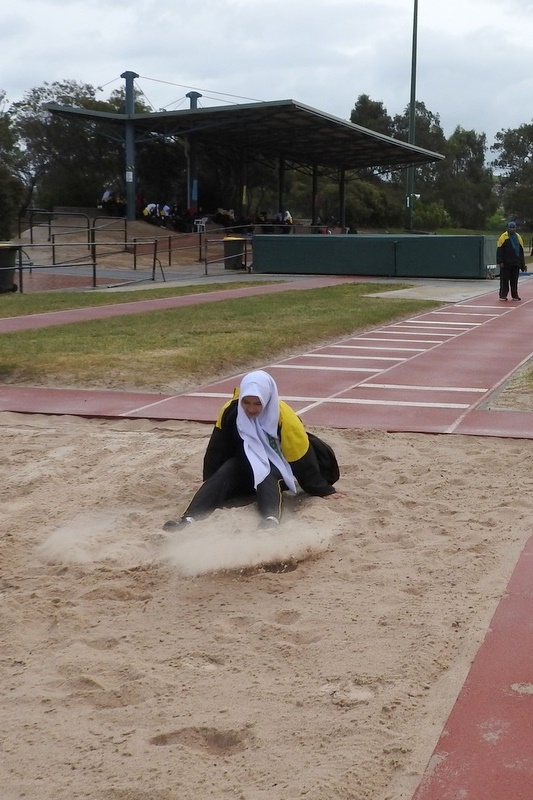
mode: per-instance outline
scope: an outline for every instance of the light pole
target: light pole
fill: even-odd
[[[187,209],[195,216],[198,211],[198,169],[196,143],[194,139],[187,138]],[[195,91],[191,91],[185,95],[190,101],[190,110],[196,110],[198,107],[198,99],[202,97],[200,93]]]
[[[408,139],[408,144],[415,144],[416,95],[416,73],[417,49],[418,0],[414,0],[413,30],[412,45],[411,72],[411,82],[409,112]],[[406,227],[409,231],[413,229],[413,209],[414,189],[415,167],[411,165],[407,167],[406,180]]]
[[[140,76],[132,71],[127,71],[121,74],[121,77],[125,79],[125,112],[126,116],[125,129],[125,158],[126,162],[125,179],[126,209],[126,217],[128,221],[134,221],[136,216],[135,197],[136,199],[136,177],[135,154],[135,124],[131,118],[135,112],[135,100],[134,79]]]

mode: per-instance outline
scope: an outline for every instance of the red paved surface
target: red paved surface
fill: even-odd
[[[500,602],[483,643],[476,656],[464,685],[445,726],[422,781],[412,800],[531,800],[533,792],[533,588],[531,579],[533,563],[533,536],[524,549],[503,598]]]
[[[361,280],[361,278],[324,278],[320,277],[264,286],[258,285],[236,289],[228,288],[218,291],[155,299],[137,300],[132,298],[132,302],[113,305],[98,306],[0,319],[0,334],[22,330],[37,329],[56,325],[129,315],[215,302],[223,300],[305,289],[321,288]]]
[[[533,286],[521,281],[522,303],[498,303],[497,291],[452,305],[263,366],[276,378],[283,398],[299,411],[306,424],[384,430],[533,438],[533,414],[483,409],[489,395],[533,355]],[[413,800],[533,800],[533,622],[533,536],[524,550],[510,582]],[[223,399],[228,397],[241,377],[237,375],[181,395],[83,391],[8,386],[0,388],[0,409],[31,413],[70,414],[85,416],[196,420],[212,423]],[[213,302],[231,295],[227,292],[130,303],[126,305],[0,320],[0,333],[120,314],[175,307],[196,302]],[[233,290],[233,297],[325,285],[344,279],[312,279],[294,284]]]

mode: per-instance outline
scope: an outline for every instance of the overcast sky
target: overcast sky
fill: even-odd
[[[199,105],[205,107],[236,102],[291,99],[347,120],[360,93],[382,102],[391,116],[403,112],[410,98],[414,0],[17,0],[3,3],[0,13],[1,90],[6,91],[8,103],[18,101],[29,89],[56,81],[73,80],[103,88],[102,99],[125,84],[119,75],[128,69],[139,74],[136,85],[155,110],[189,108],[185,94],[193,88],[203,93]],[[486,134],[490,145],[497,131],[531,122],[533,115],[533,0],[419,0],[416,98],[439,117],[447,137],[459,126]]]

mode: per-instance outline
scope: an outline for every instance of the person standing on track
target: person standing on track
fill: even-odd
[[[510,221],[507,226],[507,230],[500,235],[497,244],[497,253],[496,260],[499,268],[500,280],[499,299],[506,302],[510,288],[512,300],[520,300],[518,293],[518,283],[519,271],[526,272],[523,239],[517,232],[516,222]]]

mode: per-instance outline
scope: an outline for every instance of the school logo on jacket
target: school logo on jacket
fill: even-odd
[[[279,444],[278,439],[274,437],[267,433],[267,437],[269,442],[270,447],[280,456],[282,456],[282,455]]]

